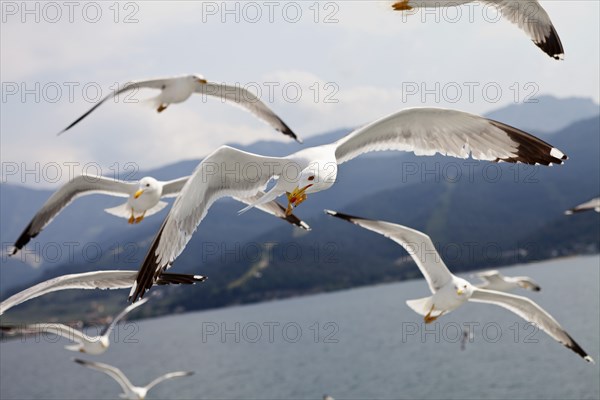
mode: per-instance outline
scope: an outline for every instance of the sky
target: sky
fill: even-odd
[[[212,81],[241,85],[259,96],[302,138],[336,129],[356,127],[403,108],[419,106],[446,107],[481,114],[512,103],[523,103],[542,94],[585,97],[600,101],[599,1],[554,0],[541,2],[551,18],[565,46],[565,61],[554,61],[535,46],[522,31],[489,8],[479,3],[446,9],[431,10],[410,15],[392,11],[390,1],[247,1],[37,2],[1,1],[0,78],[2,85],[0,136],[3,182],[43,186],[55,185],[80,172],[122,177],[115,170],[155,168],[185,159],[198,159],[225,143],[251,143],[257,140],[290,140],[239,108],[198,96],[158,114],[145,100],[155,95],[149,91],[103,105],[75,128],[58,138],[57,133],[117,86],[133,80],[197,73]]]

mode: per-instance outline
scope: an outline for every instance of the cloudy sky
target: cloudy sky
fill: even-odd
[[[42,184],[54,181],[56,165],[64,179],[72,168],[107,174],[129,162],[145,170],[185,159],[198,158],[225,142],[249,143],[259,139],[288,140],[242,110],[211,99],[193,98],[183,104],[173,105],[160,115],[142,101],[154,93],[138,92],[132,102],[109,102],[68,133],[57,138],[56,134],[119,83],[140,79],[201,72],[210,81],[238,84],[261,96],[302,138],[338,128],[357,126],[402,108],[412,106],[442,106],[482,113],[537,95],[576,96],[599,99],[599,1],[542,1],[551,17],[565,47],[565,62],[554,61],[533,45],[522,31],[497,15],[494,10],[479,4],[407,16],[391,11],[390,2],[363,1],[247,2],[50,2],[2,2],[1,47],[1,148],[3,182]]]

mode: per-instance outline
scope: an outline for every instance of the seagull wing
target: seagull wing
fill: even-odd
[[[429,284],[430,290],[434,293],[451,280],[453,276],[444,263],[429,236],[423,233],[407,227],[382,221],[370,220],[352,216],[333,211],[326,210],[327,214],[343,219],[369,230],[380,234],[388,238],[401,245],[409,254],[413,259]]]
[[[437,154],[461,158],[471,157],[478,160],[503,161],[512,163],[541,164],[545,165],[560,164],[567,158],[562,152],[534,136],[502,123],[464,112],[435,108],[414,108],[403,110],[385,117],[353,132],[336,142],[336,157],[339,164],[350,160],[361,154],[376,151],[394,150],[414,152],[417,156],[429,156]]]
[[[96,370],[102,372],[106,374],[115,380],[121,387],[124,392],[132,392],[135,387],[124,374],[121,370],[115,367],[106,364],[94,362],[87,361],[79,359],[74,359],[72,360],[88,368]]]
[[[531,278],[527,277],[516,277],[517,283],[520,287],[530,290],[535,291],[540,291],[541,287],[534,281]]]
[[[260,203],[259,200],[266,194],[260,190],[256,195],[243,198],[234,197],[234,199],[248,205],[254,205],[255,208],[284,220],[307,231],[311,230],[310,226],[295,215],[293,213],[286,217],[286,208],[274,200],[266,203]]]
[[[96,193],[101,193],[118,197],[127,197],[136,191],[138,184],[137,182],[127,182],[99,176],[82,175],[76,177],[65,184],[55,192],[53,194],[36,214],[14,244],[13,255],[23,248],[31,239],[35,237],[67,206],[78,197]]]
[[[507,293],[488,290],[474,288],[470,301],[492,304],[505,308],[511,311],[527,321],[535,324],[553,338],[582,357],[589,362],[593,362],[593,360],[573,339],[560,325],[554,318],[537,304],[528,298]]]
[[[285,123],[282,119],[269,108],[257,97],[249,91],[239,86],[233,86],[211,82],[204,84],[198,83],[195,90],[198,93],[218,97],[223,101],[230,102],[244,108],[268,124],[276,130],[292,138],[301,143],[301,141],[297,136]]]
[[[89,342],[90,338],[85,336],[81,331],[66,325],[58,323],[38,323],[18,327],[16,326],[2,327],[2,330],[9,333],[32,334],[38,334],[41,332],[45,332],[54,334],[75,342]]]
[[[78,274],[64,275],[39,283],[12,296],[0,303],[0,316],[9,309],[17,305],[37,297],[56,291],[71,289],[119,289],[131,287],[138,272],[136,271],[107,270],[109,271],[97,271]]]
[[[242,151],[226,146],[222,146],[202,161],[184,186],[154,239],[143,263],[130,294],[130,299],[136,301],[149,289],[162,271],[168,268],[184,249],[193,234],[213,203],[221,197],[233,197],[244,198],[252,196],[263,190],[271,179],[280,175],[289,160],[284,158],[265,157]]]
[[[108,100],[117,96],[125,92],[137,89],[146,88],[159,89],[163,90],[170,79],[168,78],[166,79],[158,79],[142,81],[138,81],[132,82],[127,84],[122,88],[109,94],[97,103],[89,110],[60,132],[59,132],[58,136],[70,129],[90,114],[102,104]]]
[[[600,197],[598,197],[577,206],[565,212],[566,215],[570,215],[576,213],[592,210],[595,210],[596,212],[600,212]]]
[[[184,177],[169,181],[163,183],[162,194],[163,197],[176,197],[180,192],[183,188],[190,177],[186,176]]]
[[[500,10],[503,17],[515,24],[526,33],[535,44],[551,57],[558,60],[564,58],[564,50],[560,39],[551,21],[549,16],[537,0],[483,0],[483,2],[494,6]]]
[[[194,374],[194,372],[192,371],[176,371],[178,372],[173,372],[165,374],[155,379],[146,386],[146,390],[149,390],[158,384],[166,380],[168,380],[180,377],[190,376]]]
[[[129,313],[138,307],[142,305],[148,301],[148,299],[144,299],[128,306],[123,310],[122,310],[120,314],[114,318],[110,324],[101,332],[100,336],[108,336],[114,328],[119,322],[122,319]]]
[[[504,283],[504,277],[496,270],[489,270],[491,271],[487,271],[481,272],[476,274],[477,277],[489,283]]]

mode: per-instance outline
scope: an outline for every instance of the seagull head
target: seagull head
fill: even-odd
[[[139,185],[138,190],[134,193],[133,198],[137,199],[141,196],[146,196],[158,193],[162,192],[162,187],[160,183],[155,179],[151,177],[144,177],[139,181]]]
[[[456,292],[456,294],[460,297],[467,296],[465,297],[470,297],[473,291],[473,287],[472,286],[469,282],[465,280],[460,278],[456,278],[454,281],[454,288]]]
[[[194,83],[207,84],[208,82],[204,77],[203,75],[199,74],[195,74],[188,77]]]
[[[294,208],[306,200],[308,193],[315,193],[327,189],[334,184],[337,173],[337,163],[314,163],[301,171],[297,180],[297,184],[291,192],[287,192],[288,206],[286,210],[286,215],[289,216]]]

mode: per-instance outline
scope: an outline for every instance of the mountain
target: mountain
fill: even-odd
[[[532,97],[524,103],[513,104],[492,112],[487,115],[490,118],[512,125],[516,126],[526,131],[534,133],[548,133],[557,132],[577,121],[590,118],[597,116],[600,111],[599,105],[589,98],[574,98],[562,99],[552,96],[544,95]]]
[[[571,156],[565,165],[551,168],[484,163],[443,157],[416,157],[410,154],[388,153],[362,157],[341,166],[336,185],[333,189],[313,195],[295,211],[314,228],[307,234],[255,210],[236,217],[241,205],[231,200],[217,202],[174,267],[174,271],[192,271],[210,276],[206,284],[185,290],[175,289],[152,312],[206,308],[417,277],[420,273],[398,246],[378,236],[324,215],[322,209],[327,208],[400,223],[428,232],[451,266],[458,271],[576,253],[597,252],[600,241],[600,218],[595,212],[569,217],[561,215],[564,210],[600,193],[600,116],[574,123],[548,136],[548,140]],[[0,281],[2,298],[32,282],[63,274],[108,268],[137,269],[166,211],[133,227],[101,211],[121,201],[98,196],[77,200],[48,229],[31,243],[49,252],[53,245],[75,240],[80,244],[73,258],[45,262],[36,270],[17,260],[3,258]],[[1,185],[0,201],[2,244],[11,243],[49,193],[10,185]],[[60,293],[30,302],[11,313],[11,319],[28,317],[42,311],[66,316],[70,303],[103,298],[115,304],[127,296],[123,291],[114,293]],[[163,180],[188,174],[198,163],[192,159],[145,173]],[[291,152],[296,144],[259,142],[243,149],[273,155]],[[326,143],[341,137],[347,129],[308,139],[307,145]],[[101,248],[100,257],[92,252]],[[89,255],[81,251],[87,245]]]

